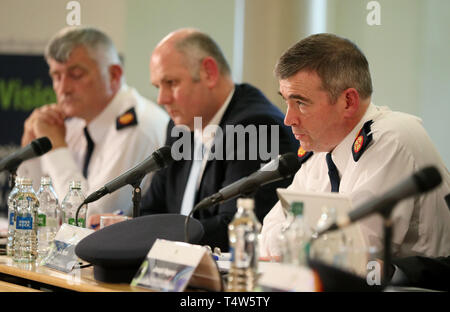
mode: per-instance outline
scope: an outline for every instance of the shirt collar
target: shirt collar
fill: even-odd
[[[120,113],[120,109],[123,102],[123,98],[125,97],[127,92],[129,88],[126,84],[123,84],[120,89],[116,94],[111,101],[100,114],[91,121],[88,125],[88,130],[91,137],[95,144],[101,141],[111,126],[115,126],[114,120],[118,117],[118,113]]]
[[[194,140],[202,140],[203,145],[209,149],[212,144],[214,138],[216,133],[216,129],[218,128],[224,114],[228,107],[230,103],[236,87],[233,87],[226,99],[224,103],[220,108],[215,114],[208,124],[205,126],[201,132],[197,131],[194,131]]]
[[[336,146],[332,152],[332,157],[333,161],[341,174],[341,176],[343,171],[344,173],[349,157],[349,151],[351,157],[351,149],[354,142],[359,131],[363,126],[365,122],[373,118],[377,113],[377,107],[371,103],[370,103],[365,113],[361,119],[358,123],[342,141]]]

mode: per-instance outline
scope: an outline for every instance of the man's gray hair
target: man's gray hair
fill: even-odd
[[[194,81],[199,79],[199,71],[201,62],[204,58],[209,56],[216,60],[219,70],[222,75],[230,75],[231,71],[229,66],[220,48],[214,40],[209,36],[198,31],[195,31],[179,40],[175,44],[175,48],[181,53],[187,57]]]
[[[348,88],[355,88],[363,100],[372,95],[372,83],[367,59],[357,46],[349,40],[332,34],[315,34],[304,39],[295,44],[283,53],[276,65],[274,72],[276,77],[280,80],[286,79],[303,70],[316,72],[322,81],[322,88],[328,93],[333,104],[335,103],[342,92]]]
[[[79,46],[84,46],[92,58],[96,60],[101,67],[106,68],[110,65],[116,64],[121,65],[121,62],[117,51],[111,39],[104,32],[92,27],[66,27],[57,33],[50,41],[45,50],[45,56],[46,60],[53,59],[58,62],[63,63],[67,61],[73,49]]]

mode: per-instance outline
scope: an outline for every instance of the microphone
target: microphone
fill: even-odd
[[[246,177],[242,178],[231,184],[223,188],[216,193],[200,201],[191,211],[185,220],[185,241],[188,242],[188,225],[190,218],[196,210],[211,206],[215,204],[224,202],[240,195],[248,196],[257,190],[261,186],[274,182],[292,177],[297,172],[301,166],[298,156],[294,153],[286,153],[271,161],[257,171]]]
[[[136,183],[141,181],[145,175],[149,173],[165,167],[170,164],[173,160],[171,153],[171,147],[165,146],[153,152],[150,156],[140,163],[127,171],[113,180],[104,185],[105,186],[91,194],[86,198],[83,204],[90,203],[99,199],[105,195],[111,193],[120,188],[128,184],[132,185]]]
[[[223,188],[216,193],[202,200],[195,208],[198,209],[226,201],[240,195],[247,196],[254,192],[261,186],[284,179],[292,177],[299,169],[301,165],[297,155],[293,153],[286,153],[278,156],[278,158],[273,160],[254,173],[247,177],[242,178],[231,184]]]
[[[317,234],[320,235],[326,232],[345,227],[352,223],[368,216],[375,212],[386,214],[390,213],[394,206],[400,201],[411,196],[429,191],[441,184],[442,178],[438,170],[433,165],[422,169],[400,182],[389,191],[382,195],[361,205],[350,212],[345,216],[339,218],[325,229],[321,229]]]
[[[77,209],[75,216],[75,223],[78,227],[78,218],[79,212],[84,205],[93,202],[110,193],[128,184],[133,185],[140,182],[147,173],[158,170],[167,166],[174,161],[171,155],[171,148],[168,146],[164,146],[154,152],[142,162],[108,183],[103,187],[93,193],[90,194]],[[138,202],[133,198],[134,207],[133,208],[133,215],[137,217]]]
[[[11,171],[15,171],[22,162],[32,158],[40,156],[46,153],[52,149],[52,145],[48,137],[42,137],[32,141],[31,143],[8,156],[0,160],[0,172],[6,170]]]

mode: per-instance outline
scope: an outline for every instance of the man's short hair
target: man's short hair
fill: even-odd
[[[276,77],[280,80],[286,79],[303,70],[316,72],[322,81],[322,88],[328,92],[332,103],[335,103],[342,92],[348,88],[355,88],[363,100],[372,95],[372,85],[368,62],[365,56],[355,44],[349,40],[332,34],[315,34],[304,39],[295,44],[283,53],[276,65],[274,72]]]
[[[175,47],[179,52],[186,56],[189,62],[189,66],[192,72],[192,76],[194,80],[199,80],[200,65],[203,59],[208,56],[214,58],[218,64],[219,70],[222,75],[230,75],[230,68],[220,48],[212,38],[205,34],[198,31],[194,31],[176,42]]]
[[[96,28],[88,27],[66,27],[57,33],[50,41],[45,50],[45,56],[46,60],[53,59],[58,62],[63,63],[67,61],[73,49],[79,46],[84,46],[92,58],[95,59],[100,66],[106,68],[110,65],[115,64],[122,65],[117,51],[111,39],[104,33]]]

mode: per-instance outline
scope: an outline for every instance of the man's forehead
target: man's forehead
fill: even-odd
[[[50,57],[48,61],[49,67],[69,68],[76,67],[85,67],[96,66],[97,64],[96,60],[91,56],[85,47],[81,46],[76,46],[70,53],[66,60],[62,61],[57,60]]]
[[[152,75],[166,76],[169,75],[177,75],[181,73],[188,72],[188,65],[187,60],[184,59],[180,53],[170,53],[172,54],[164,53],[154,53],[151,58],[150,65],[150,71]]]
[[[51,72],[64,71],[69,71],[80,68],[85,69],[89,69],[89,66],[86,66],[86,64],[82,62],[78,61],[72,62],[66,61],[68,62],[59,62],[52,60],[49,64],[49,71]]]
[[[283,79],[279,79],[279,91],[282,93],[287,91],[298,90],[309,90],[313,88],[321,88],[322,84],[322,81],[317,73],[312,71],[300,71],[289,77]]]

